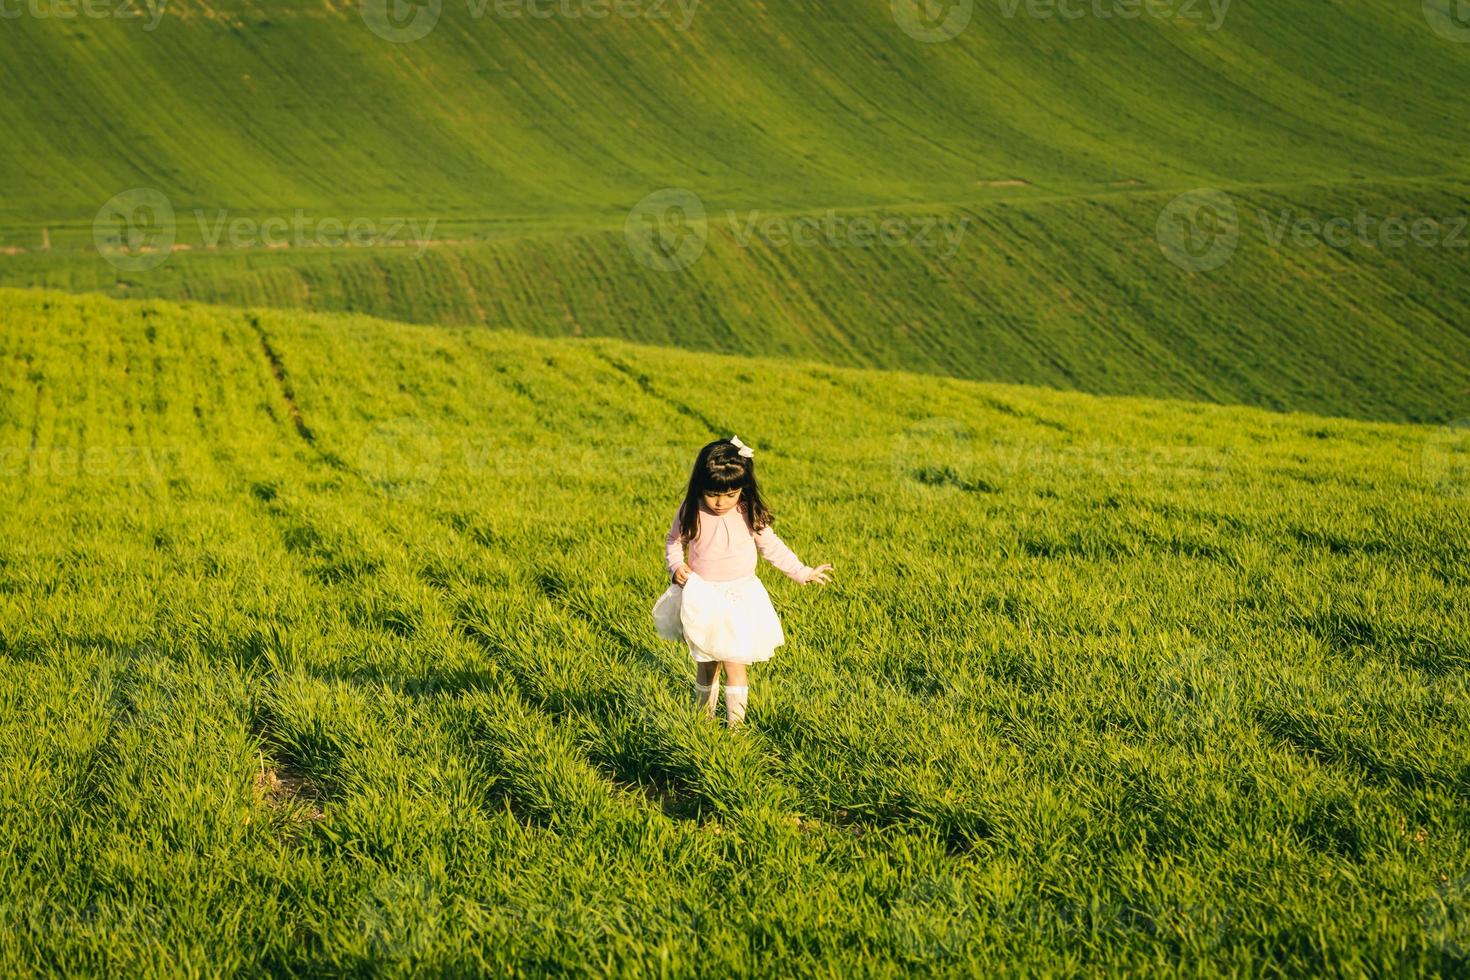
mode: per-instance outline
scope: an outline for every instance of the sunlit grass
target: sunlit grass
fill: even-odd
[[[1025,973],[1078,970],[1341,974],[1464,970],[1467,945],[1467,493],[1464,432],[962,382],[455,328],[429,329],[371,320],[5,292],[0,415],[5,502],[0,517],[0,795],[6,807],[0,960],[7,972],[299,972],[539,970]],[[733,431],[755,446],[783,536],[805,559],[837,566],[831,586],[802,588],[765,573],[790,639],[771,663],[754,669],[747,730],[729,732],[693,710],[688,654],[656,639],[648,610],[663,587],[662,538],[696,447]]]

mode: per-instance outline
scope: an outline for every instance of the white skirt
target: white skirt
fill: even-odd
[[[673,583],[660,597],[652,609],[658,636],[671,641],[684,640],[688,645],[691,658],[697,662],[722,661],[750,663],[771,659],[777,646],[784,644],[784,633],[767,591],[755,573],[730,581],[709,581],[691,572],[684,587]]]

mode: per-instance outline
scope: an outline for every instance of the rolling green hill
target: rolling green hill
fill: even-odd
[[[369,312],[419,322],[480,323],[538,334],[611,336],[709,351],[772,354],[1108,393],[1180,397],[1380,419],[1444,421],[1470,414],[1466,241],[1465,116],[1470,47],[1436,32],[1418,3],[1285,4],[1172,5],[1173,16],[1150,16],[1034,15],[1008,1],[977,4],[966,30],[939,44],[906,34],[887,0],[746,7],[633,3],[634,16],[591,17],[597,0],[550,6],[445,0],[432,32],[412,43],[391,43],[372,31],[358,4],[179,3],[129,19],[25,15],[0,21],[5,50],[0,128],[15,135],[0,152],[0,283],[260,305]],[[92,221],[111,196],[136,186],[157,190],[175,210],[178,251],[156,270],[119,270],[96,255]],[[652,271],[638,263],[623,234],[630,207],[668,186],[697,193],[710,217],[706,252],[682,272]],[[1220,269],[1178,268],[1158,248],[1158,227],[1175,195],[1202,186],[1229,192],[1239,210],[1240,250]],[[420,248],[260,248],[254,232],[202,249],[229,221],[286,221],[300,212],[310,223],[412,219],[436,244]],[[1354,219],[1433,221],[1435,245],[1385,246],[1377,232],[1339,247],[1273,243],[1278,221]],[[814,244],[770,244],[750,223],[775,217],[778,235],[833,212],[847,225]],[[864,245],[851,220],[907,221],[901,246]],[[958,231],[954,243],[914,244],[924,222]]]
[[[1467,969],[1470,854],[1467,680],[1470,445],[1463,430],[1075,393],[461,327],[0,289],[0,786],[2,970],[171,975],[205,962],[221,973],[586,971],[819,975],[1111,973],[1456,974]],[[773,662],[754,669],[747,729],[723,731],[688,705],[690,663],[654,635],[648,609],[665,584],[661,540],[697,446],[734,431],[754,447],[782,535],[804,558],[836,565],[832,586],[799,588],[764,571],[790,637]]]
[[[643,267],[621,230],[428,248],[336,249],[184,253],[154,272],[120,274],[110,266],[22,256],[10,259],[13,269],[32,268],[27,283],[229,303],[376,313],[416,322],[484,324],[548,336],[608,336],[699,350],[787,356],[844,365],[884,367],[1104,393],[1188,398],[1388,420],[1447,421],[1470,415],[1470,231],[1458,234],[1465,247],[1384,247],[1356,235],[1347,249],[1273,241],[1283,217],[1321,221],[1342,214],[1470,215],[1470,185],[1414,183],[1237,191],[1240,243],[1226,267],[1210,272],[1191,272],[1168,262],[1156,239],[1157,216],[1172,195],[1146,194],[959,208],[884,211],[878,216],[929,236],[927,246],[795,245],[781,215],[756,216],[787,236],[750,233],[750,215],[710,220],[705,251],[687,268],[673,273]],[[1436,222],[1446,241],[1456,223]]]
[[[977,181],[1025,180],[1039,192],[1078,193],[1129,180],[1182,189],[1202,183],[1427,176],[1465,171],[1463,121],[1469,48],[1434,34],[1419,5],[1377,0],[1350,5],[1229,4],[1221,20],[1192,3],[1193,17],[1034,17],[999,0],[977,5],[969,27],[948,43],[923,44],[902,31],[889,0],[858,0],[838,10],[815,0],[745,7],[701,3],[687,19],[673,0],[628,0],[647,17],[503,16],[527,4],[445,0],[433,32],[411,44],[389,43],[370,30],[358,4],[176,0],[152,18],[7,17],[0,128],[10,133],[0,214],[10,228],[90,223],[103,201],[129,186],[157,186],[181,207],[274,213],[284,208],[380,214],[386,209],[488,224],[617,219],[631,203],[660,186],[698,183],[713,207],[757,205],[780,210],[960,201],[982,196]]]

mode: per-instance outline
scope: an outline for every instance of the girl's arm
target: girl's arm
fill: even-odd
[[[666,546],[665,551],[667,567],[671,580],[684,563],[684,548],[680,536],[680,516],[682,509],[682,504],[675,515],[666,539]]]
[[[799,583],[804,584],[809,581],[814,571],[812,567],[804,564],[797,556],[775,533],[769,524],[754,535],[755,543],[761,555],[790,578]]]

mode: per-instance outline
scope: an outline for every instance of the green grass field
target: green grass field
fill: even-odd
[[[427,327],[348,317],[0,290],[4,499],[0,512],[0,737],[5,865],[0,964],[5,973],[446,973],[611,970],[631,974],[891,975],[899,972],[1325,975],[1464,973],[1470,953],[1470,709],[1467,705],[1470,439],[1464,430],[1064,392],[462,327]],[[756,446],[782,534],[805,559],[833,562],[837,580],[823,589],[767,578],[791,639],[773,662],[753,670],[749,728],[732,732],[695,715],[687,653],[655,638],[648,609],[664,586],[661,541],[695,446],[729,429]]]
[[[0,846],[0,975],[137,976],[1470,977],[1470,139],[1470,24],[1462,1],[862,0],[721,4],[680,0],[0,0]],[[780,535],[808,562],[835,565],[832,584],[801,587],[762,567],[789,640],[752,678],[746,726],[732,730],[695,710],[688,652],[656,637],[650,609],[667,584],[662,541],[702,443],[737,433],[755,448]]]

